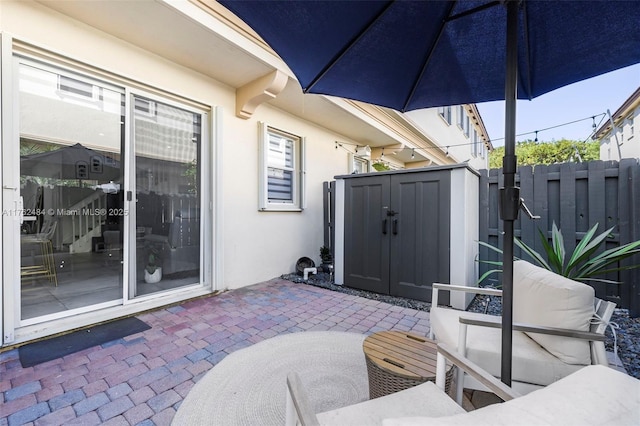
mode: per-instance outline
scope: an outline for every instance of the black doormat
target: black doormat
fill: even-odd
[[[23,367],[29,367],[68,355],[91,347],[122,338],[126,336],[147,330],[151,328],[149,325],[134,317],[131,317],[102,324],[57,337],[36,342],[19,347],[19,357]]]

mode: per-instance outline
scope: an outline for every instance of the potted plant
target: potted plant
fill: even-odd
[[[161,261],[157,247],[150,246],[147,264],[145,268],[144,277],[146,283],[155,283],[159,282],[162,278],[162,272]]]
[[[320,256],[322,263],[322,267],[324,271],[329,272],[331,268],[330,267],[332,263],[332,254],[330,248],[326,247],[327,246],[322,246],[320,249]]]

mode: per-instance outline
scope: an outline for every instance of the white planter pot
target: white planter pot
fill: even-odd
[[[159,282],[162,278],[162,269],[163,268],[159,267],[151,274],[145,268],[144,276],[145,282],[148,283],[155,283]]]

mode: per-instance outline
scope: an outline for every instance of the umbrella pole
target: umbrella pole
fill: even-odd
[[[517,161],[515,154],[516,117],[517,81],[518,1],[508,1],[507,6],[506,74],[505,83],[505,154],[503,160],[504,187],[501,192],[501,214],[503,221],[504,232],[503,236],[502,317],[501,381],[511,387],[512,375],[512,335],[513,313],[513,263],[514,241],[514,222],[517,218],[520,204],[519,189],[515,185],[515,177]]]

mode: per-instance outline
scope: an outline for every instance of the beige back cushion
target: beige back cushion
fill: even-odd
[[[514,322],[584,331],[589,331],[590,321],[594,313],[594,302],[595,292],[591,286],[574,281],[522,260],[514,262],[513,313]],[[532,333],[527,333],[531,338],[548,351],[563,361],[570,364],[591,364],[590,348],[589,342],[585,340]]]

